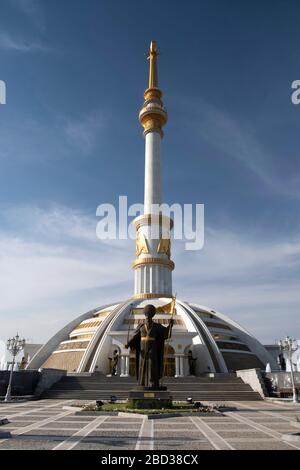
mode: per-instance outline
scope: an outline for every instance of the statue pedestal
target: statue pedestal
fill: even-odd
[[[154,390],[150,388],[141,387],[130,391],[129,394],[129,403],[132,408],[149,409],[155,409],[170,408],[172,405],[172,398],[169,391],[161,389],[159,390]]]

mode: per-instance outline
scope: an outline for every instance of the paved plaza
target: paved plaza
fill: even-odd
[[[76,416],[72,411],[62,408],[71,404],[71,400],[41,400],[15,404],[0,404],[0,415],[8,418],[9,424],[0,427],[0,431],[10,431],[13,438],[0,440],[0,450],[25,450],[30,449],[53,450],[205,450],[244,450],[253,449],[276,450],[300,450],[300,444],[284,442],[281,434],[298,431],[289,422],[300,413],[300,405],[284,405],[266,402],[231,402],[230,405],[235,406],[237,411],[226,412],[223,416],[186,417],[149,420],[144,417],[99,416]]]

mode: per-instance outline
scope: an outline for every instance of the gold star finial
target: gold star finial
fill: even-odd
[[[151,41],[148,54],[149,66],[149,83],[147,88],[144,93],[144,103],[139,115],[139,119],[144,129],[144,134],[154,130],[163,135],[162,128],[167,122],[167,114],[165,109],[161,100],[162,92],[159,88],[158,84],[157,57],[159,54],[156,42],[155,41]]]
[[[157,57],[159,54],[156,41],[151,41],[150,46],[148,58],[150,60],[149,77],[149,89],[154,88],[158,88],[158,83],[157,62]]]

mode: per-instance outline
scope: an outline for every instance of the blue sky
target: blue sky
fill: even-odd
[[[174,287],[179,297],[207,305],[232,317],[266,343],[287,333],[300,337],[300,210],[300,162],[299,153],[300,107],[291,103],[291,82],[300,78],[299,31],[300,4],[296,1],[175,1],[29,0],[0,0],[0,78],[7,84],[7,104],[0,107],[0,302],[1,339],[15,333],[16,328],[31,341],[44,341],[67,321],[86,310],[110,301],[121,300],[132,294],[133,280],[130,264],[134,257],[133,242],[101,243],[95,236],[97,205],[104,202],[116,203],[119,195],[127,194],[130,202],[143,202],[144,141],[137,118],[147,81],[147,63],[144,55],[151,39],[156,39],[160,48],[159,79],[169,116],[163,144],[163,166],[164,198],[166,202],[205,203],[206,242],[203,250],[197,253],[185,252],[179,242],[173,245]]]

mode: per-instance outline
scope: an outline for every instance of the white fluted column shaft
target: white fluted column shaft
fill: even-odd
[[[152,213],[151,208],[152,204],[161,204],[161,164],[160,160],[161,146],[161,136],[159,132],[155,131],[151,131],[146,134],[145,139],[145,177],[144,200],[144,213],[147,214]]]

